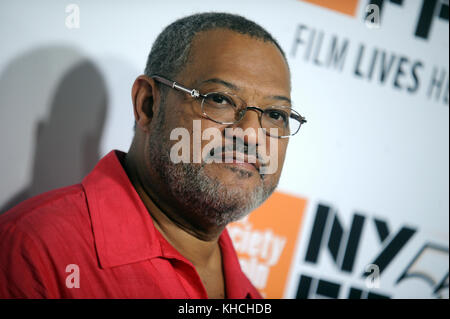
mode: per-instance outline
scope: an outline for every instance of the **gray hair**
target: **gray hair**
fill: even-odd
[[[285,53],[275,39],[262,27],[254,22],[236,14],[210,12],[191,15],[177,20],[165,28],[159,35],[153,45],[147,61],[146,67],[144,72],[146,76],[158,75],[173,79],[180,73],[187,62],[189,55],[193,38],[200,32],[215,29],[226,29],[264,41],[273,43],[279,49],[287,63]]]

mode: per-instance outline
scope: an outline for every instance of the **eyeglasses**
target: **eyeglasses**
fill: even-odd
[[[288,106],[273,106],[262,109],[254,106],[247,106],[246,102],[236,95],[226,92],[212,92],[205,94],[201,94],[197,89],[190,89],[176,82],[157,75],[151,77],[157,81],[172,88],[189,94],[194,98],[201,99],[201,109],[204,116],[209,119],[217,123],[228,125],[236,124],[242,120],[248,110],[252,110],[258,112],[259,122],[261,127],[267,135],[277,138],[287,138],[296,134],[300,129],[301,125],[307,122],[305,118],[300,115],[297,111]]]

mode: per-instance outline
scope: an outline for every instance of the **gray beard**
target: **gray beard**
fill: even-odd
[[[264,183],[256,187],[250,192],[244,192],[240,189],[235,187],[228,187],[216,179],[209,177],[205,172],[205,165],[213,165],[207,164],[182,163],[174,164],[169,157],[170,147],[163,142],[158,145],[151,145],[150,158],[152,164],[161,178],[181,207],[195,214],[201,214],[201,218],[208,224],[220,226],[225,226],[229,223],[241,219],[264,202],[272,193],[277,186],[264,187]],[[239,175],[239,178],[248,178],[248,172],[233,168],[233,173]]]

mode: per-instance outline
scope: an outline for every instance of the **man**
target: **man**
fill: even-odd
[[[0,297],[58,298],[258,298],[262,297],[242,272],[225,226],[247,214],[262,203],[275,189],[280,176],[289,137],[296,133],[305,120],[290,108],[290,75],[284,53],[274,39],[261,27],[239,16],[207,12],[183,18],[168,26],[158,37],[151,50],[144,75],[137,78],[131,91],[136,124],[134,138],[128,154],[114,151],[105,156],[80,184],[49,192],[26,201],[0,217]],[[188,153],[182,162],[177,160],[179,153],[174,147],[181,140],[174,138],[174,132],[188,132]],[[205,132],[219,134],[220,140],[203,138]],[[272,171],[263,170],[275,162]],[[234,128],[232,136],[227,133],[229,128]]]

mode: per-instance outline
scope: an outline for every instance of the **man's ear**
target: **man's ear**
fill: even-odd
[[[144,75],[140,75],[135,81],[132,88],[132,95],[133,107],[136,124],[138,126],[145,131],[148,129],[148,126],[152,120],[154,115],[156,111],[155,107],[159,104],[159,97],[160,97],[158,89],[154,80]]]

